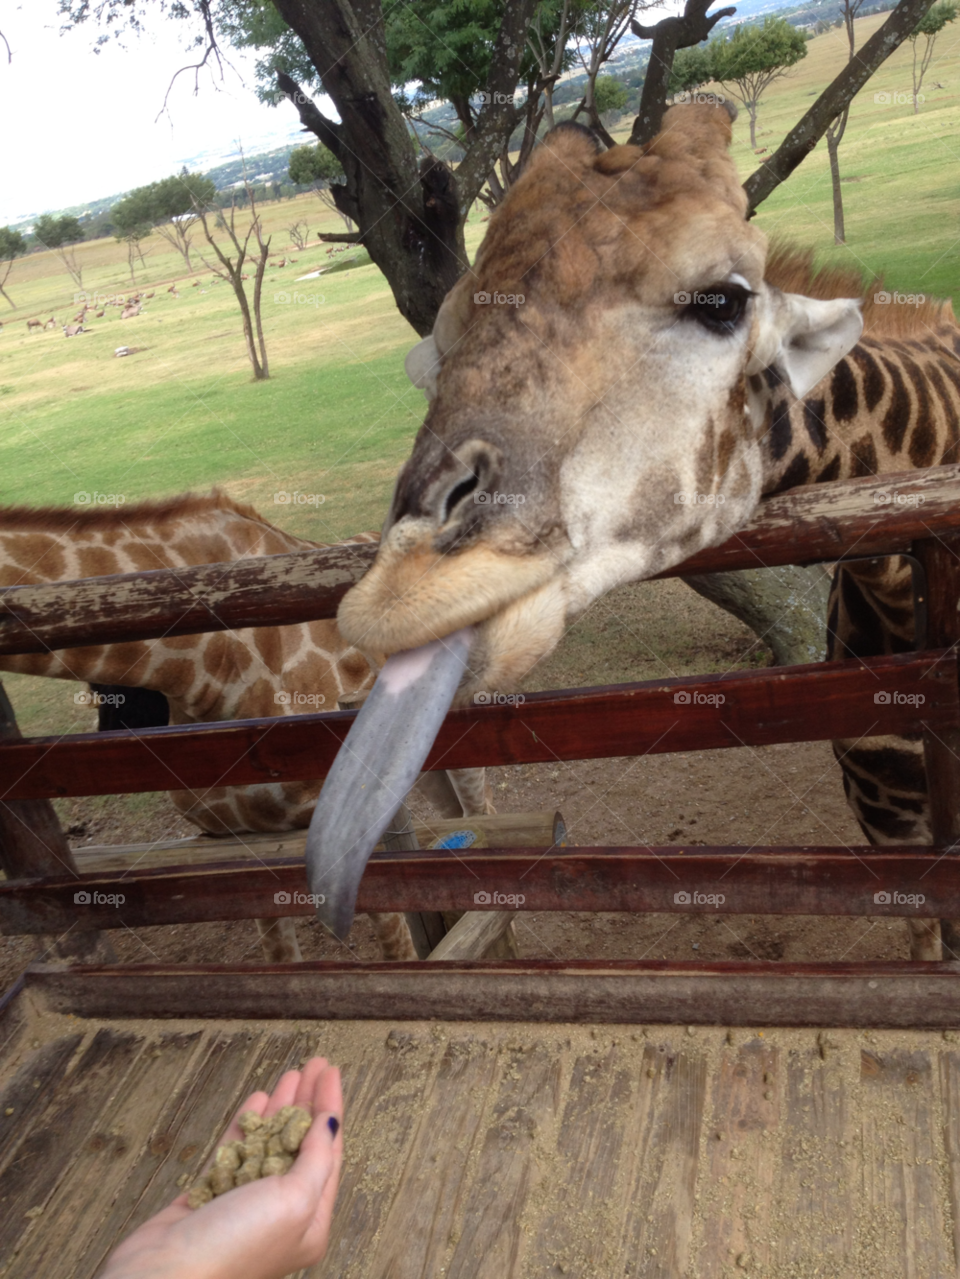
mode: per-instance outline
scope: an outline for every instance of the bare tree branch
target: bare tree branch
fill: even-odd
[[[678,49],[694,46],[707,39],[716,23],[721,19],[735,14],[736,9],[732,7],[725,8],[707,17],[706,12],[713,0],[686,0],[683,16],[668,17],[652,26],[645,26],[635,20],[631,22],[632,32],[641,39],[653,41],[650,57],[637,117],[629,141],[633,145],[645,145],[659,132],[665,107],[669,82],[675,53]]]
[[[210,58],[214,58],[217,64],[221,81],[224,77],[224,66],[234,67],[221,51],[216,38],[209,0],[196,0],[196,6],[203,20],[205,44],[203,56],[198,63],[183,67],[177,70],[172,77],[165,94],[162,106],[155,119],[155,123],[167,111],[169,96],[178,77],[185,72],[194,71],[194,96],[199,94],[199,74]]]
[[[0,30],[0,41],[2,41],[7,51],[7,56],[8,64],[12,64],[12,50],[3,32]]]
[[[801,119],[789,132],[780,146],[761,167],[743,183],[749,199],[748,217],[753,215],[757,208],[794,170],[815,147],[833,121],[842,113],[856,94],[885,60],[907,39],[921,19],[932,6],[935,0],[901,0],[888,18],[820,96]]]

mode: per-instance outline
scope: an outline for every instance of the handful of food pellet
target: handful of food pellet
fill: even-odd
[[[218,1147],[211,1169],[193,1185],[188,1195],[188,1207],[197,1208],[229,1190],[260,1178],[283,1174],[290,1168],[312,1123],[312,1115],[303,1107],[292,1105],[282,1108],[269,1119],[251,1110],[240,1115],[238,1123],[245,1140],[235,1140]]]

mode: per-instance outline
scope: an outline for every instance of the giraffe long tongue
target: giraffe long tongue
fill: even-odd
[[[418,776],[453,699],[465,668],[474,632],[467,627],[435,642],[390,656],[343,743],[324,784],[310,824],[305,853],[310,892],[323,900],[316,910],[321,923],[343,940],[352,926],[359,883],[370,854]]]

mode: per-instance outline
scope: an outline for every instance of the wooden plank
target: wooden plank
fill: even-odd
[[[145,1038],[140,1034],[104,1028],[97,1032],[35,1126],[19,1128],[20,1140],[10,1153],[5,1167],[0,1173],[0,1203],[4,1204],[0,1220],[0,1257],[12,1256],[36,1224],[37,1218],[25,1215],[35,1209],[42,1211],[59,1184],[67,1178],[86,1141],[90,1139],[98,1119],[112,1093],[122,1087],[142,1049]]]
[[[780,1193],[781,1156],[773,1137],[780,1117],[778,1088],[782,1067],[779,1050],[763,1038],[740,1035],[724,1048],[713,1074],[698,1210],[704,1223],[693,1268],[699,1279],[718,1279],[730,1273],[730,1266],[765,1275],[774,1270],[775,1250],[755,1226],[772,1218]]]
[[[688,1273],[692,1236],[692,1224],[708,1068],[703,1056],[690,1050],[661,1045],[651,1057],[655,1103],[642,1159],[636,1159],[625,1202],[643,1207],[629,1215],[624,1223],[621,1248],[630,1274],[648,1276],[652,1279],[671,1279]]]
[[[308,831],[304,828],[270,835],[250,833],[219,838],[196,836],[173,840],[121,845],[81,845],[72,849],[78,870],[83,873],[175,866],[203,865],[212,863],[258,861],[265,857],[302,859]],[[429,848],[433,843],[456,831],[469,830],[476,836],[472,849],[524,846],[544,847],[565,841],[566,833],[560,812],[546,810],[528,813],[485,815],[452,819],[435,818],[413,826],[420,848]],[[384,851],[382,842],[376,851]]]
[[[38,1125],[46,1108],[51,1105],[68,1066],[83,1037],[82,1033],[73,1033],[42,1045],[22,1064],[0,1093],[0,1171],[7,1166],[26,1130]]]
[[[368,1274],[375,1245],[379,1241],[419,1126],[418,1104],[436,1069],[438,1040],[420,1029],[394,1036],[389,1047],[370,1059],[363,1083],[345,1108],[345,1142],[366,1153],[363,1161],[346,1160],[341,1181],[340,1210],[335,1214],[327,1256],[315,1272],[338,1279]]]
[[[668,847],[502,849],[376,854],[369,862],[359,888],[357,911],[606,911],[749,915],[753,914],[960,917],[959,855],[920,846],[775,847],[745,851],[740,847]],[[0,883],[0,934],[52,933],[69,927],[79,917],[101,929],[220,920],[313,915],[302,860],[265,858],[257,862],[118,871],[67,878]]]
[[[544,1174],[535,1151],[540,1132],[553,1126],[561,1105],[561,1061],[559,1053],[538,1041],[509,1049],[473,1172],[461,1201],[461,1230],[445,1272],[447,1279],[512,1279],[519,1276],[524,1242],[522,1217]]]
[[[892,1048],[882,1051],[863,1050],[861,1073],[865,1098],[860,1139],[867,1156],[864,1160],[860,1234],[861,1253],[896,1260],[895,1273],[909,1279],[925,1279],[932,1275],[956,1274],[957,1262],[952,1249],[943,1247],[951,1233],[941,1208],[941,1161],[944,1153],[940,1141],[938,1079],[929,1052]],[[875,1273],[894,1273],[889,1264]]]
[[[937,1029],[960,1027],[960,974],[952,964],[911,962],[810,964],[764,962],[508,961],[423,964],[417,961],[370,964],[313,961],[287,965],[161,965],[79,966],[66,970],[36,965],[27,970],[26,989],[52,1011],[87,1017],[205,1017],[213,1007],[222,1018],[415,1019],[620,1023],[675,1022],[710,1025],[913,1027]]]
[[[182,567],[2,589],[0,593],[0,655],[43,652],[91,643],[116,643],[160,637],[296,623],[335,616],[339,601],[350,587],[364,575],[375,557],[377,545],[356,543],[223,563]]]
[[[943,1148],[943,1173],[946,1185],[953,1240],[954,1256],[960,1260],[960,1054],[954,1050],[939,1053],[940,1095],[942,1099],[942,1107],[940,1119],[941,1137]]]
[[[425,765],[427,769],[612,757],[918,731],[956,723],[960,715],[956,655],[934,652],[787,668],[636,683],[597,689],[528,694],[521,705],[476,706],[448,714]],[[39,738],[0,747],[1,799],[114,793],[307,779],[325,775],[351,725],[354,711],[254,720],[78,735],[66,738]],[[876,692],[893,689],[899,696],[885,704],[875,702]]]
[[[514,917],[515,911],[490,911],[486,912],[469,912],[460,919],[427,957],[428,961],[459,961],[479,959],[485,955],[490,947],[504,935]]]
[[[489,1095],[501,1073],[500,1055],[487,1037],[459,1036],[450,1040],[440,1039],[444,1051],[434,1074],[425,1071],[422,1103],[417,1108],[418,1117],[399,1180],[387,1210],[367,1272],[371,1279],[420,1279],[424,1276],[445,1274],[445,1262],[453,1240],[459,1236],[473,1165],[484,1137]],[[429,1170],[443,1193],[426,1196],[425,1176]],[[398,1037],[391,1038],[399,1044],[392,1052],[411,1052],[411,1046]],[[346,1110],[350,1141],[361,1138]],[[331,1265],[319,1268],[320,1274],[339,1275],[342,1271]]]
[[[339,600],[370,566],[377,545],[352,544],[228,563],[3,589],[0,593],[0,654],[28,653],[89,643],[107,643],[241,627],[289,624],[335,616]],[[957,501],[960,468],[956,465],[803,487],[765,499],[751,523],[720,547],[708,548],[662,576],[701,573],[793,563],[837,560],[844,555],[891,554],[908,550],[915,539],[960,530],[960,505]],[[878,502],[876,497],[895,489],[903,500],[895,504]]]

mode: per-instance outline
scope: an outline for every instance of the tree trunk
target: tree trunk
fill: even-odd
[[[835,244],[840,245],[845,244],[845,233],[841,183],[838,156],[839,143],[840,139],[832,126],[826,133],[833,193],[834,229]]]
[[[244,336],[249,358],[252,366],[255,380],[264,380],[268,375],[264,373],[259,360],[255,342],[254,331],[249,305],[238,270],[237,274],[231,279],[241,312]]]
[[[784,566],[779,568],[757,569],[688,576],[682,579],[699,594],[724,609],[753,630],[760,641],[773,651],[775,665],[795,665],[826,660],[827,603],[830,589],[830,574],[821,567]]]
[[[757,146],[756,133],[757,107],[756,102],[748,102],[747,107],[749,118],[749,123],[751,147],[755,150]]]

